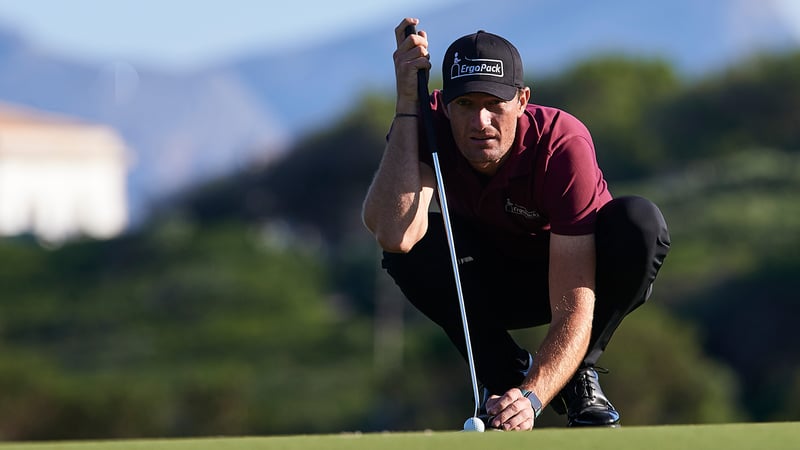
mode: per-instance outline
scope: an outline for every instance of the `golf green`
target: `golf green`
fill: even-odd
[[[800,449],[800,423],[794,422],[775,423],[625,427],[614,429],[545,429],[528,432],[494,432],[478,433],[456,432],[372,433],[346,433],[334,435],[317,435],[145,440],[93,441],[14,443],[0,444],[0,450],[32,450],[41,449],[64,450],[76,449],[97,450],[177,450],[182,449],[205,450],[219,450],[272,449],[299,450],[376,449],[380,450],[443,449],[471,450],[535,448],[540,449],[644,450],[679,449],[722,449],[727,450],[748,449],[793,450]]]

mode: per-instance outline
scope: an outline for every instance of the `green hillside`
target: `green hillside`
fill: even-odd
[[[48,251],[28,236],[0,241],[0,440],[31,440],[273,435],[379,431],[450,430],[459,427],[472,402],[467,369],[442,333],[408,306],[380,269],[378,248],[359,220],[361,201],[379,160],[393,111],[392,98],[369,94],[340,122],[309,135],[282,159],[197,188],[162,205],[151,220],[124,237],[107,241],[76,241]],[[598,153],[615,195],[647,195],[661,207],[670,227],[673,245],[650,302],[624,322],[600,363],[612,371],[603,377],[603,387],[622,412],[625,432],[607,436],[632,436],[642,430],[634,425],[695,424],[800,420],[800,354],[796,350],[793,319],[799,315],[800,137],[796,132],[800,77],[784,77],[800,68],[798,54],[758,58],[702,80],[680,81],[663,63],[614,59],[587,62],[554,79],[537,81],[534,101],[560,104],[584,118],[596,138]],[[718,442],[751,442],[733,437],[777,430],[757,425],[752,428],[686,428],[671,437],[672,426],[654,430],[669,439],[701,439],[706,430],[722,430]],[[543,330],[517,332],[524,345],[535,349]],[[539,427],[562,427],[565,420],[546,409]],[[747,96],[749,110],[730,109],[735,99],[756,91],[764,94]],[[770,120],[747,121],[754,107],[770,113]],[[598,108],[598,100],[614,98],[614,107]],[[547,431],[540,439],[559,439],[561,431]],[[354,439],[372,442],[382,435],[365,435]],[[592,98],[569,94],[593,91]],[[483,439],[524,439],[510,435]],[[264,445],[284,445],[278,437]]]

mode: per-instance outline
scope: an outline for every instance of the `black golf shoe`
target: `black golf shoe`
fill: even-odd
[[[562,415],[566,413],[568,420],[567,427],[611,427],[615,428],[620,426],[620,414],[613,406],[603,392],[599,382],[597,370],[592,366],[579,368],[575,375],[554,399],[551,404],[555,411]],[[600,369],[601,373],[608,373],[604,369]]]

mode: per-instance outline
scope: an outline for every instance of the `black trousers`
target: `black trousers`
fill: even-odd
[[[460,261],[459,269],[477,375],[480,381],[492,392],[501,393],[522,383],[522,372],[528,363],[528,352],[517,345],[507,330],[547,325],[551,320],[548,286],[549,237],[546,233],[533,239],[530,257],[519,259],[508,257],[487,243],[487,239],[458,217],[451,217],[456,250]],[[670,240],[665,220],[656,205],[642,197],[620,197],[606,204],[598,213],[596,225],[596,298],[591,340],[583,364],[594,366],[624,317],[647,300],[652,284],[669,250]],[[432,212],[426,235],[406,254],[384,252],[382,265],[408,299],[415,307],[441,327],[466,360],[466,349],[450,255],[441,215]]]

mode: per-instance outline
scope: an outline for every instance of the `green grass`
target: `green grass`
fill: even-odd
[[[744,449],[797,450],[800,446],[800,422],[777,423],[625,427],[618,429],[544,429],[531,432],[502,432],[472,433],[450,432],[387,433],[259,437],[146,440],[33,443],[16,443],[0,444],[0,450],[35,450],[39,449],[68,450],[73,449],[102,450],[177,450],[182,449],[205,450],[243,450],[247,449],[300,450],[376,449],[380,450],[443,449],[471,450],[500,449],[522,449],[526,448],[567,450],[574,449],[608,450],[715,449],[733,450]]]

